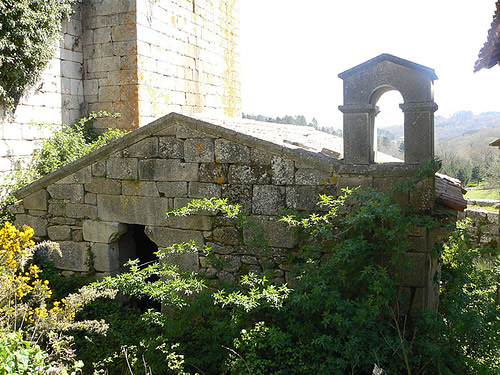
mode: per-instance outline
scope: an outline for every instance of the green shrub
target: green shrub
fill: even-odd
[[[62,20],[70,14],[72,5],[76,0],[3,0],[0,5],[0,58],[0,100],[10,109],[14,109],[26,88],[36,83],[42,71],[48,64],[54,55],[56,44],[60,34]]]
[[[498,249],[486,248],[472,248],[466,231],[465,223],[458,223],[457,229],[450,238],[449,242],[444,248],[442,254],[443,263],[442,268],[440,304],[439,311],[442,318],[442,334],[439,342],[443,349],[453,360],[448,363],[452,373],[500,374],[500,307],[496,301],[500,278],[500,253]]]
[[[410,314],[401,297],[398,286],[403,273],[412,269],[407,257],[409,228],[415,225],[431,227],[437,224],[432,218],[402,211],[386,194],[356,189],[337,199],[323,195],[322,201],[327,213],[299,217],[289,216],[282,219],[300,230],[300,245],[295,260],[293,289],[268,282],[265,276],[248,276],[235,285],[218,285],[207,288],[199,276],[182,274],[173,266],[159,263],[141,266],[136,262],[131,263],[131,272],[94,284],[95,288],[111,287],[133,296],[166,302],[166,313],[149,311],[131,319],[123,317],[123,309],[116,305],[113,312],[99,308],[94,311],[96,315],[102,314],[115,321],[113,339],[102,338],[91,342],[96,356],[108,345],[113,348],[112,353],[98,368],[119,374],[127,365],[120,345],[126,345],[134,371],[141,371],[142,357],[154,374],[186,374],[186,370],[206,374],[371,374],[375,365],[389,374],[496,374],[499,370],[499,310],[494,298],[498,276],[498,261],[493,250],[469,250],[461,227],[439,254],[443,259],[441,304],[439,313],[424,311],[418,314]],[[192,204],[189,209],[173,212],[180,215],[207,208],[233,216],[242,214],[219,200],[203,200]],[[170,251],[194,251],[192,244],[171,247]],[[177,358],[182,364],[175,370],[168,358]],[[151,282],[152,274],[161,278]],[[126,336],[132,331],[133,337]]]
[[[8,212],[7,207],[16,201],[13,192],[75,160],[125,135],[128,132],[117,129],[108,129],[104,134],[98,134],[92,127],[92,122],[96,119],[106,117],[119,117],[121,114],[110,114],[104,111],[99,112],[92,112],[86,117],[82,118],[74,124],[69,125],[67,124],[61,126],[53,125],[54,131],[50,137],[39,144],[32,157],[29,161],[21,165],[19,169],[6,175],[1,190],[2,198],[0,202],[0,225],[5,222],[14,220],[13,215]]]
[[[38,374],[43,375],[49,367],[46,362],[48,354],[41,349],[38,345],[29,342],[25,340],[20,332],[12,332],[0,331],[0,374],[7,375],[36,375]]]

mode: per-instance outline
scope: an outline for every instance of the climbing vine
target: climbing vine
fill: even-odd
[[[49,63],[55,52],[56,42],[59,36],[62,20],[71,13],[71,6],[78,0],[2,0],[0,5],[0,98],[7,110],[14,110],[26,88],[36,83],[42,71]]]

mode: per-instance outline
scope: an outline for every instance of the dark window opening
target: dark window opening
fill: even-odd
[[[149,239],[145,233],[145,226],[141,225],[127,224],[128,230],[120,239],[120,256],[121,264],[125,263],[128,259],[139,259],[141,265],[148,264],[159,259],[154,253],[158,251],[158,247],[154,242]],[[159,302],[153,301],[147,298],[137,299],[139,298],[131,298],[130,303],[145,311],[150,308],[160,311],[162,306]],[[154,281],[159,278],[152,277],[147,281]]]

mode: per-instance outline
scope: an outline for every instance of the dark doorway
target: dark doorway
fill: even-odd
[[[158,247],[154,242],[149,239],[145,233],[145,225],[127,224],[128,230],[120,239],[120,257],[123,265],[128,259],[139,259],[139,264],[143,266],[159,259],[154,253],[158,251]],[[130,302],[138,307],[143,311],[145,311],[152,308],[159,311],[161,310],[161,303],[146,298],[142,299],[132,298]],[[155,281],[154,276],[147,281]]]

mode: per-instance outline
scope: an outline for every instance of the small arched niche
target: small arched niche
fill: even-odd
[[[404,136],[397,131],[389,133],[385,128],[389,127],[402,127],[404,123],[404,114],[399,105],[404,103],[404,99],[400,92],[393,87],[387,86],[375,91],[371,98],[370,102],[378,108],[374,119],[373,150],[375,163],[399,163],[404,162]]]

